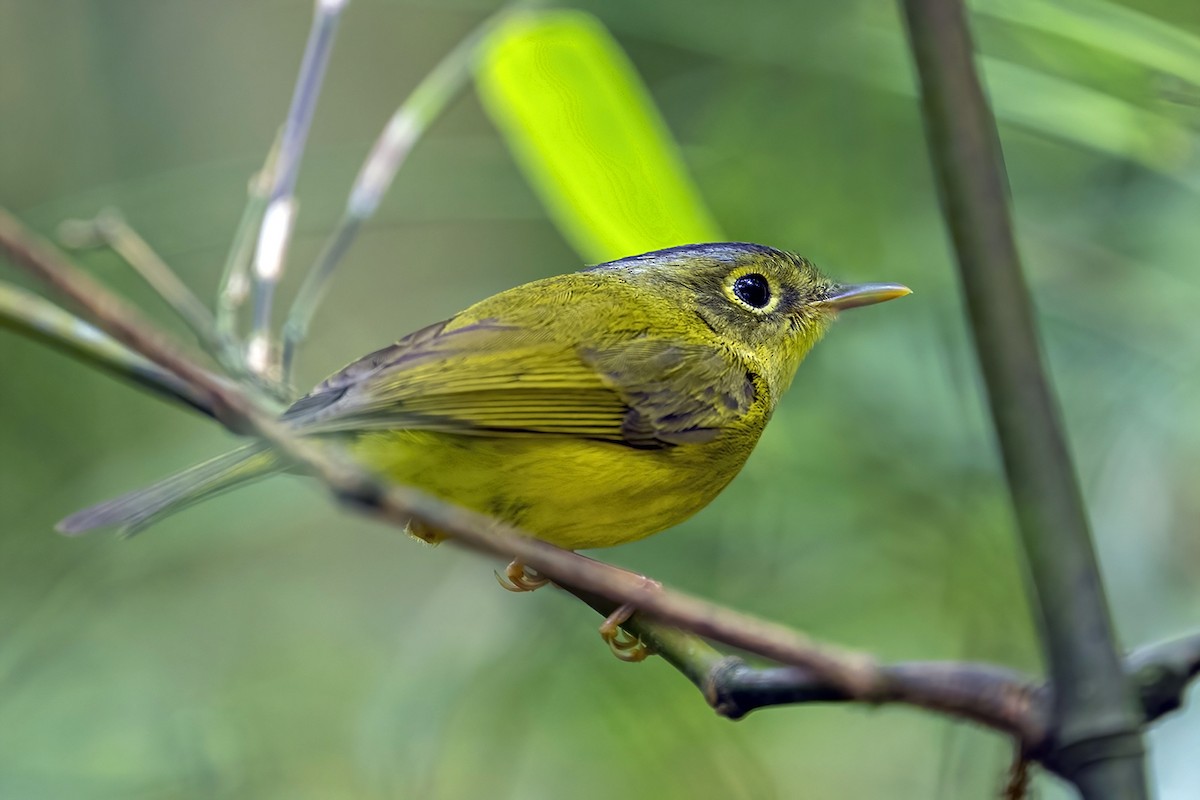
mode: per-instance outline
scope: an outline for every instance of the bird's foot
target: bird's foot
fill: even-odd
[[[405,527],[405,532],[413,538],[431,545],[438,545],[445,537],[444,535],[417,520],[409,520]]]
[[[539,576],[537,572],[516,560],[514,560],[507,565],[503,577],[499,572],[495,573],[498,582],[502,588],[512,592],[530,592],[540,588],[550,583],[549,579]]]
[[[619,627],[635,613],[636,607],[630,603],[625,603],[609,614],[599,628],[600,635],[615,656],[620,660],[633,663],[640,662],[653,653],[652,648],[638,637],[631,634]],[[656,590],[662,588],[660,583],[643,576],[646,586]]]

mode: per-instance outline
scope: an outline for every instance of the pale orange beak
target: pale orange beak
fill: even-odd
[[[869,283],[852,285],[834,285],[824,299],[813,302],[812,305],[829,307],[839,311],[851,308],[875,304],[902,297],[911,294],[912,290],[903,285],[891,283]]]

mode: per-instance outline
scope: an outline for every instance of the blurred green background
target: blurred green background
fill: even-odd
[[[211,425],[5,332],[0,344],[0,798],[439,798],[522,797],[966,798],[995,796],[1011,756],[1003,739],[904,708],[812,707],[762,711],[736,724],[716,717],[685,680],[659,661],[620,665],[597,639],[593,612],[555,592],[510,596],[494,585],[491,562],[446,546],[432,549],[339,510],[304,479],[275,479],[187,511],[136,540],[58,538],[50,528],[64,514],[229,448],[231,437]],[[804,252],[839,278],[904,281],[915,297],[847,317],[807,361],[745,471],[713,505],[674,531],[600,555],[666,583],[887,658],[970,658],[1040,669],[1008,510],[932,185],[896,6],[880,0],[811,3],[581,2],[613,32],[645,80],[718,224],[730,236]],[[1200,162],[1200,6],[1190,0],[979,2],[973,23],[999,116],[1022,245],[1123,642],[1135,645],[1200,623],[1200,381]],[[212,295],[246,187],[285,112],[312,9],[304,0],[204,3],[0,0],[0,201],[40,231],[115,204],[205,298]],[[307,385],[361,354],[512,284],[577,268],[582,261],[552,223],[472,91],[428,132],[350,255],[301,357],[299,383]],[[291,277],[315,256],[376,133],[415,84],[495,4],[354,0],[342,23],[299,188],[302,203]],[[1186,711],[1163,722],[1151,737],[1153,775],[1163,800],[1194,797],[1200,784],[1200,714]],[[92,252],[81,259],[97,275],[179,327],[114,257]],[[1038,797],[1065,794],[1046,778]]]

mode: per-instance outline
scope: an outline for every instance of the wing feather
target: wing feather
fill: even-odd
[[[305,433],[327,433],[369,429],[425,429],[469,435],[538,436],[575,436],[613,441],[640,448],[657,448],[712,439],[733,416],[745,412],[754,398],[754,384],[723,349],[704,345],[681,345],[645,337],[598,349],[581,348],[574,342],[563,342],[538,331],[486,320],[453,328],[453,320],[422,329],[391,346],[371,354],[336,373],[286,411],[283,418]]]

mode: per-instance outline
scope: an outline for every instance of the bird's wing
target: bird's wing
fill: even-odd
[[[748,411],[755,398],[756,389],[753,376],[724,349],[704,344],[680,343],[639,337],[602,349],[581,349],[580,356],[622,399],[628,409],[622,420],[621,439],[630,445],[644,447],[702,442],[715,438],[722,428]]]
[[[557,341],[535,331],[486,320],[458,327],[439,322],[346,367],[295,403],[282,418],[306,433],[399,428],[433,430],[470,435],[561,435],[612,441],[636,447],[653,448],[712,439],[728,421],[747,410],[755,395],[752,379],[721,348],[644,338],[593,349]]]

